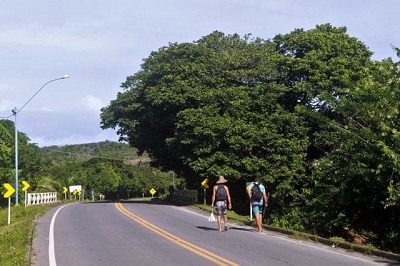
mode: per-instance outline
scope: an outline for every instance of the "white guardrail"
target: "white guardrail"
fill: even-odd
[[[48,192],[46,193],[28,193],[27,196],[27,205],[36,205],[40,204],[53,203],[57,201],[57,192]]]

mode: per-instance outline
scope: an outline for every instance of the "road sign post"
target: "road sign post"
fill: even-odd
[[[203,180],[201,184],[203,186],[204,190],[203,189],[204,193],[203,193],[204,195],[204,205],[206,205],[206,189],[209,188],[208,183],[209,179],[207,178]]]
[[[153,197],[156,191],[153,187],[150,191],[150,192],[152,196]]]
[[[22,189],[23,192],[24,190],[25,194],[25,201],[24,199],[25,203],[25,208],[27,205],[27,190],[30,186],[30,184],[28,182],[24,181],[22,181],[23,186],[24,185]]]
[[[8,197],[8,226],[10,223],[11,209],[11,199],[12,198]]]
[[[11,210],[11,197],[15,191],[14,187],[8,183],[5,183],[3,184],[4,188],[8,191],[4,194],[4,198],[8,198],[8,224],[10,224]]]
[[[149,192],[151,193],[152,197],[153,199],[153,197],[156,192],[157,191],[153,188],[151,188]]]
[[[65,201],[67,199],[67,195],[68,189],[67,187],[63,187],[63,192]]]

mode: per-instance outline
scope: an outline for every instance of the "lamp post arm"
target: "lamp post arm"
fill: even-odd
[[[65,76],[61,77],[48,81],[40,87],[24,105],[18,110],[15,108],[15,113],[16,111],[15,115],[21,111],[37,94],[48,84],[55,81],[67,78],[70,76],[68,75],[63,75]]]

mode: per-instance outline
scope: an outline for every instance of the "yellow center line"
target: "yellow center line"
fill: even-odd
[[[120,212],[134,220],[145,227],[176,244],[204,258],[213,262],[218,265],[239,265],[227,259],[193,244],[178,237],[152,224],[136,215],[130,212],[120,203],[115,203],[115,206]]]

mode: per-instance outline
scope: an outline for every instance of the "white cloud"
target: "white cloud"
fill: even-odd
[[[1,100],[0,103],[0,112],[2,112],[2,114],[0,116],[5,117],[3,116],[8,116],[7,113],[7,111],[10,115],[11,114],[11,110],[15,108],[15,105],[11,102],[7,100]],[[6,112],[6,114],[3,114],[3,112]]]
[[[97,134],[79,135],[71,135],[66,137],[60,138],[50,138],[46,136],[37,136],[31,137],[31,143],[36,143],[39,147],[54,146],[62,146],[74,144],[78,144],[93,143],[100,142],[108,140],[109,141],[118,141],[118,136],[114,130],[101,130]]]
[[[105,106],[105,105],[100,99],[95,97],[91,95],[87,95],[80,100],[81,105],[86,109],[94,111],[100,111],[101,108]]]
[[[96,36],[90,36],[92,37],[71,31],[49,30],[52,27],[45,28],[41,25],[30,25],[23,28],[8,29],[0,32],[0,38],[3,40],[1,45],[7,45],[10,47],[17,47],[19,46],[49,48],[61,48],[64,50],[77,52],[98,50],[102,48],[103,44]]]
[[[47,107],[44,107],[40,108],[40,111],[45,112],[52,112],[56,111],[52,108]]]

